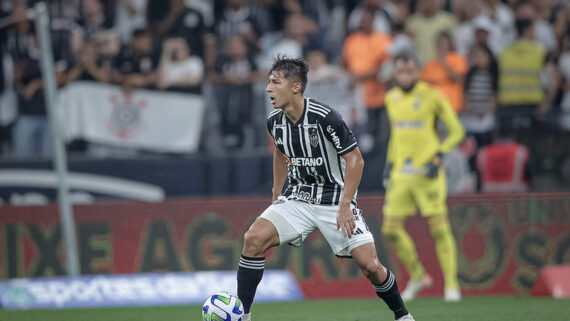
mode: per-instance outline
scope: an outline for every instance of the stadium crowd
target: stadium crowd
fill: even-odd
[[[337,109],[359,138],[359,144],[364,153],[385,153],[389,135],[389,125],[384,106],[384,93],[393,86],[391,59],[399,54],[414,52],[423,66],[421,79],[439,88],[459,115],[469,137],[461,147],[446,158],[451,170],[461,171],[461,160],[468,160],[482,172],[497,162],[492,159],[498,149],[509,149],[526,164],[533,163],[533,168],[570,172],[570,2],[561,0],[172,0],[52,0],[48,2],[58,87],[75,81],[86,80],[118,85],[126,92],[142,88],[204,95],[208,102],[201,151],[211,153],[266,148],[265,117],[270,107],[264,92],[267,72],[276,54],[307,58],[310,65],[309,82],[306,95],[330,104]],[[49,156],[50,150],[37,38],[31,21],[25,19],[26,11],[39,0],[0,0],[0,17],[14,20],[14,24],[0,30],[1,57],[0,155],[24,158]],[[75,151],[87,151],[86,142],[76,142],[68,147]],[[467,191],[472,183],[456,182],[458,191]],[[531,170],[525,170],[524,179],[529,180]]]

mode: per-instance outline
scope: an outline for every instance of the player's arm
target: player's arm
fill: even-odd
[[[436,93],[435,101],[436,107],[436,113],[438,118],[442,120],[447,129],[448,135],[431,161],[426,166],[426,177],[433,178],[437,177],[439,169],[443,162],[443,156],[448,153],[454,148],[461,143],[465,136],[465,131],[456,113],[451,106],[448,100],[438,93]]]
[[[281,194],[288,173],[287,166],[285,159],[280,151],[274,146],[273,165],[273,174],[274,178],[272,192],[273,193],[272,202],[276,200]]]
[[[341,229],[345,237],[351,238],[355,227],[354,217],[351,210],[351,202],[356,192],[361,180],[364,164],[363,158],[358,148],[356,148],[342,156],[346,162],[344,188],[344,192],[340,201],[336,227]]]

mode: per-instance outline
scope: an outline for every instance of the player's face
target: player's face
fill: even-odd
[[[416,65],[416,63],[410,60],[406,61],[400,59],[396,64],[395,79],[397,83],[402,89],[407,90],[411,89],[415,84],[418,80],[419,76],[419,71]]]
[[[268,84],[265,90],[268,92],[270,101],[274,108],[278,109],[282,109],[287,105],[293,100],[294,90],[294,82],[292,79],[288,79],[284,77],[283,72],[272,72],[268,78]]]

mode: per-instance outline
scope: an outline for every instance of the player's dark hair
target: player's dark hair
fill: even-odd
[[[303,93],[306,87],[307,83],[307,75],[309,70],[308,63],[302,58],[290,58],[285,55],[278,55],[274,60],[274,62],[268,74],[269,75],[275,72],[283,72],[283,76],[288,79],[296,78],[300,81],[302,86],[301,93]]]

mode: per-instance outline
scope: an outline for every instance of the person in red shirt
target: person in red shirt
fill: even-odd
[[[501,123],[496,133],[494,143],[483,148],[477,153],[476,160],[476,165],[480,180],[481,190],[484,193],[502,192],[503,193],[526,192],[530,189],[532,178],[529,159],[529,152],[527,147],[516,142],[514,138],[514,130],[509,124]]]

